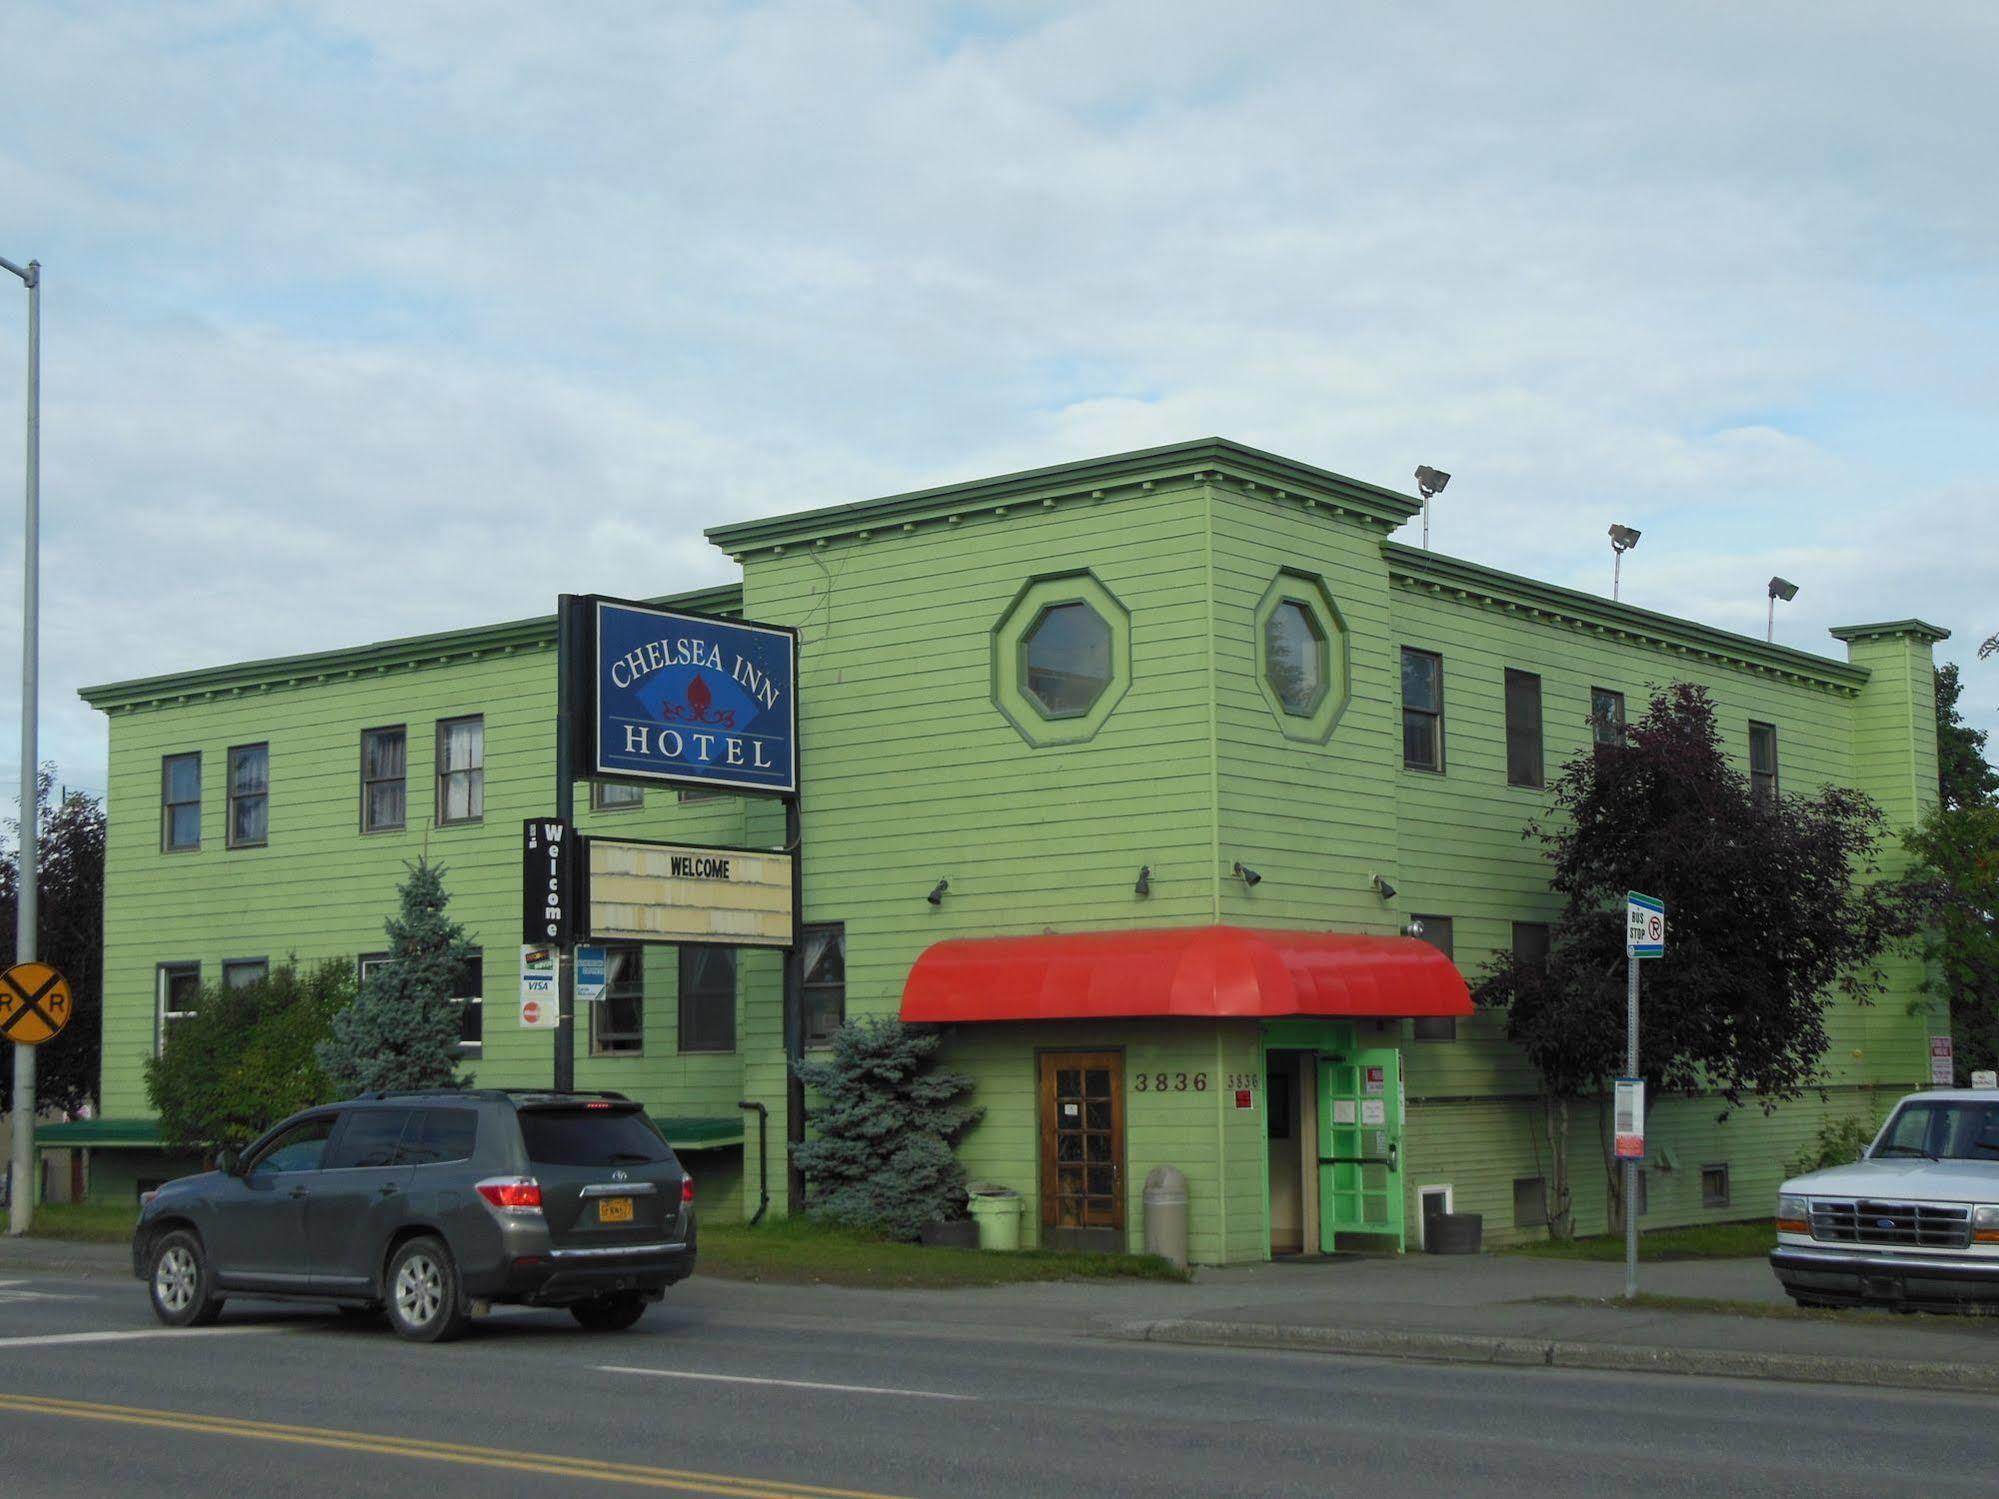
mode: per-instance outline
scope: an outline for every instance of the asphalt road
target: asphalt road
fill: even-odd
[[[235,1301],[214,1330],[171,1332],[154,1325],[138,1283],[27,1276],[0,1284],[0,1496],[298,1498],[408,1492],[439,1499],[653,1492],[735,1496],[1148,1495],[1700,1495],[1989,1495],[1999,1490],[1999,1399],[1700,1379],[1468,1367],[1113,1343],[1003,1327],[863,1325],[812,1316],[795,1293],[764,1316],[755,1289],[688,1282],[630,1333],[585,1335],[563,1314],[499,1311],[454,1345],[421,1348],[323,1313]]]

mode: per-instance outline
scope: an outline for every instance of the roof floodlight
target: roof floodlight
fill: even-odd
[[[1449,473],[1424,465],[1419,465],[1414,472],[1419,492],[1424,500],[1422,546],[1427,550],[1429,546],[1430,501],[1445,488],[1451,477]]]
[[[1768,584],[1768,605],[1766,613],[1766,642],[1774,641],[1774,606],[1779,599],[1788,602],[1795,598],[1799,586],[1778,576],[1772,576]]]
[[[1614,523],[1609,526],[1608,532],[1615,556],[1613,572],[1613,599],[1618,599],[1621,589],[1621,562],[1623,554],[1637,545],[1641,532],[1637,529]]]

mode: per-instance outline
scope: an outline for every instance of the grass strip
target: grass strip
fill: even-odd
[[[1123,1254],[1085,1254],[1032,1250],[1004,1252],[938,1248],[888,1241],[868,1234],[792,1218],[771,1220],[761,1225],[703,1223],[700,1230],[698,1274],[741,1280],[824,1284],[883,1289],[939,1289],[1094,1278],[1131,1278],[1180,1282],[1189,1277],[1158,1256]]]
[[[1777,1243],[1773,1221],[1767,1218],[1740,1222],[1708,1224],[1645,1231],[1641,1229],[1639,1248],[1640,1263],[1765,1257]],[[1506,1246],[1499,1252],[1537,1257],[1585,1261],[1622,1262],[1625,1251],[1623,1234],[1585,1236],[1564,1242],[1550,1240]]]

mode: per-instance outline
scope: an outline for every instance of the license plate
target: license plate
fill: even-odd
[[[605,1224],[614,1223],[628,1223],[634,1221],[634,1203],[631,1197],[610,1197],[598,1199],[598,1221]]]

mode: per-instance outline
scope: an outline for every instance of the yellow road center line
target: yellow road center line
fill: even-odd
[[[726,1475],[539,1453],[508,1453],[495,1448],[186,1412],[165,1411],[45,1397],[0,1394],[0,1410],[132,1425],[527,1472],[738,1499],[895,1499],[891,1496],[866,1491],[793,1484]]]

